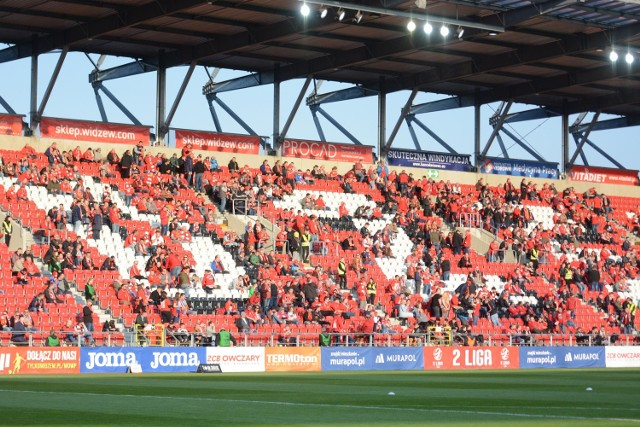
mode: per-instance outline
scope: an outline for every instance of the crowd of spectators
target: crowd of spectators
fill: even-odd
[[[214,259],[202,277],[196,277],[191,255],[171,248],[171,243],[189,242],[193,236],[210,236],[233,255],[234,262],[248,272],[231,285],[249,297],[245,301],[226,300],[224,313],[237,319],[235,323],[239,333],[255,333],[261,325],[285,325],[320,324],[346,341],[374,333],[420,333],[435,325],[446,325],[462,333],[476,332],[485,318],[496,330],[515,337],[554,333],[574,333],[579,329],[575,315],[580,305],[590,305],[602,315],[602,324],[624,334],[635,333],[636,302],[622,294],[629,290],[629,281],[637,277],[638,261],[636,254],[637,218],[623,225],[613,218],[614,209],[608,197],[593,188],[581,195],[571,187],[559,191],[552,182],[539,186],[524,178],[516,188],[508,178],[503,185],[489,186],[481,179],[472,187],[389,169],[382,161],[368,167],[359,162],[344,174],[318,166],[302,171],[293,162],[264,160],[259,167],[240,166],[234,157],[224,168],[213,158],[194,153],[189,145],[173,156],[151,154],[140,143],[120,156],[113,150],[104,158],[98,149],[59,151],[54,142],[45,153],[46,165],[40,169],[30,161],[39,157],[31,148],[17,164],[3,164],[3,174],[17,178],[18,189],[9,188],[5,194],[9,201],[26,199],[25,185],[44,185],[51,194],[70,194],[75,198],[70,210],[55,206],[47,214],[47,228],[62,230],[70,223],[76,235],[89,235],[98,240],[103,225],[122,235],[125,247],[132,247],[137,255],[148,257],[146,265],[128,265],[130,281],[115,281],[113,289],[120,303],[139,315],[154,306],[164,323],[179,325],[176,335],[180,335],[182,317],[196,314],[189,305],[189,291],[200,287],[212,295],[219,287],[214,274],[228,272],[220,259]],[[28,251],[17,251],[11,258],[16,285],[28,284],[30,277],[47,274],[47,288],[33,297],[28,310],[46,311],[46,303],[62,302],[60,295],[71,291],[63,273],[68,269],[119,271],[113,256],[99,260],[85,247],[81,239],[70,235],[63,241],[54,237],[42,259],[42,271]],[[276,209],[273,202],[318,184],[322,179],[340,183],[336,191],[351,193],[364,186],[379,195],[376,205],[361,206],[351,213],[343,204],[338,209],[338,222],[307,212],[328,209],[324,200],[309,193],[301,200],[300,209]],[[404,274],[389,279],[377,273],[376,258],[393,258],[393,241],[401,228],[414,242]],[[243,235],[218,229],[216,219],[220,213],[261,214],[269,209],[280,232],[272,236],[259,221],[249,222]],[[137,228],[111,198],[117,190],[126,205],[135,205],[139,212],[160,215],[159,229]],[[98,179],[115,179],[98,197],[85,187],[77,163],[97,164]],[[484,254],[474,253],[470,232],[460,232],[455,226],[460,224],[484,229],[496,236]],[[489,287],[483,267],[498,263],[509,266],[501,278],[504,288]],[[530,208],[534,203],[553,209],[553,228],[545,229],[534,217]],[[453,289],[449,286],[453,270],[467,273],[466,281]],[[336,258],[336,264],[326,268],[312,263],[313,255]],[[369,223],[386,217],[394,218],[382,228],[373,232]],[[366,221],[360,230],[353,225],[354,217]],[[167,291],[173,286],[181,291],[172,299]],[[513,299],[524,296],[534,297],[535,303]],[[599,250],[587,247],[586,243],[596,244]]]

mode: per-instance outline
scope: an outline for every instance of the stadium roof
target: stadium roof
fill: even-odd
[[[640,3],[603,0],[468,0],[426,1],[379,0],[325,1],[331,6],[326,17],[320,18],[320,2],[308,2],[311,12],[306,18],[300,12],[302,3],[294,0],[54,0],[0,0],[0,41],[12,45],[0,51],[0,63],[68,47],[72,51],[132,57],[154,66],[172,67],[191,63],[258,73],[267,82],[306,77],[351,83],[386,93],[409,89],[460,96],[460,105],[482,104],[502,100],[545,106],[566,114],[588,111],[640,116],[640,58],[629,64],[624,60],[627,53],[637,56],[640,52]],[[441,22],[450,23],[451,34],[444,39],[438,32]],[[429,36],[421,29],[427,18],[435,28]],[[419,28],[410,33],[407,28],[408,17],[414,18]],[[339,5],[344,7],[347,16],[340,22],[336,16]],[[612,62],[609,57],[613,48],[619,53],[618,62]],[[354,17],[358,10],[364,11],[360,22]]]

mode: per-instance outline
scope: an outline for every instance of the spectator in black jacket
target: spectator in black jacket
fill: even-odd
[[[204,192],[203,183],[203,175],[205,171],[205,166],[202,157],[202,155],[198,155],[195,163],[193,167],[194,181],[194,190],[197,192]]]
[[[134,160],[129,150],[126,150],[123,155],[120,161],[120,165],[121,175],[123,179],[126,179],[130,177],[130,173],[131,165],[133,164]]]
[[[237,162],[235,157],[234,157],[229,161],[228,166],[229,173],[233,173],[239,171],[239,166]]]

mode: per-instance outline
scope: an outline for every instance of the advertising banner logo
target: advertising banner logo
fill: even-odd
[[[439,369],[515,369],[519,368],[519,350],[515,347],[424,347],[424,369],[428,370]]]
[[[52,138],[70,140],[106,143],[111,143],[136,144],[141,140],[147,146],[150,139],[149,127],[120,124],[53,118],[42,118],[40,125],[40,133],[42,138]]]
[[[373,163],[372,147],[368,146],[353,145],[322,142],[301,140],[293,140],[287,139],[283,142],[281,155],[284,157],[290,157],[303,158],[315,160],[321,160],[351,162],[361,161],[364,163]]]
[[[402,348],[400,347],[384,348],[328,347],[322,349],[322,371],[329,371],[360,370],[422,370],[424,365],[422,350],[421,348]]]
[[[23,116],[19,115],[0,114],[0,135],[5,135],[20,136],[22,135],[23,123],[22,125]]]
[[[423,370],[424,364],[424,354],[421,348],[412,348],[393,347],[389,348],[371,348],[374,358],[374,365],[373,369],[378,370]]]
[[[579,165],[571,167],[569,174],[569,180],[574,181],[599,183],[635,186],[639,184],[638,171],[636,170],[623,170],[589,166],[589,167]]]
[[[416,151],[396,149],[391,149],[387,154],[387,164],[390,166],[401,166],[422,168],[443,170],[466,171],[471,171],[471,166],[470,155],[463,155],[447,153],[442,153],[423,151]]]
[[[193,149],[198,150],[202,150],[243,154],[259,154],[261,138],[256,136],[239,135],[186,130],[176,129],[175,134],[176,148],[182,148],[191,143]]]
[[[554,179],[558,179],[559,175],[558,167],[558,163],[539,162],[533,161],[510,159],[487,157],[480,167],[480,173],[532,177]]]
[[[592,368],[605,367],[605,351],[604,347],[520,347],[520,368]]]
[[[297,371],[320,371],[321,367],[320,361],[321,357],[320,347],[268,347],[265,349],[266,355],[266,371],[280,371],[284,372]]]
[[[200,363],[204,363],[205,353],[205,348],[126,348],[98,347],[96,348],[82,348],[81,359],[81,373],[125,373],[131,366],[139,364],[144,372],[194,372]]]
[[[606,347],[606,368],[615,367],[633,367],[637,368],[640,367],[640,347],[632,346],[622,346],[618,347]]]
[[[72,374],[80,372],[80,351],[76,348],[39,348],[31,347],[29,348],[4,348],[0,350],[0,374],[16,375],[19,374]]]
[[[265,372],[265,348],[261,347],[206,347],[206,360],[202,363],[215,364],[219,364],[223,373],[226,372]]]

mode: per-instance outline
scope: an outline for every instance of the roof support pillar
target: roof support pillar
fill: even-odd
[[[523,142],[515,135],[507,129],[502,127],[501,131],[508,136],[522,148],[526,151],[538,161],[543,162],[546,160],[525,143]]]
[[[213,122],[216,130],[216,132],[221,133],[222,131],[218,115],[213,104],[213,100],[211,97],[207,97],[207,103],[208,103]]]
[[[587,144],[604,157],[608,160],[614,165],[618,168],[623,169],[627,169],[621,163],[616,160],[605,151],[599,147],[589,139],[588,140],[587,138],[586,143]]]
[[[568,174],[569,148],[569,116],[567,113],[563,113],[561,123],[562,144],[561,151],[561,167],[563,173]]]
[[[113,102],[115,106],[119,109],[131,120],[134,125],[142,126],[142,124],[119,100],[106,86],[102,85],[103,84],[99,82],[93,86],[96,90],[100,90]]]
[[[334,102],[356,99],[378,95],[378,91],[359,86],[356,86],[322,94],[315,93],[315,91],[308,97],[306,102],[308,106],[313,105],[319,105]]]
[[[94,93],[101,118],[104,123],[108,122],[108,119],[102,98],[100,94],[99,87],[94,85],[93,87]]]
[[[168,131],[174,116],[180,103],[186,89],[192,76],[196,66],[196,62],[194,61],[190,63],[190,64],[186,74],[179,89],[175,99],[165,120],[164,121],[163,126],[158,133],[160,137],[163,141]]]
[[[505,120],[505,123],[512,123],[531,120],[544,119],[553,117],[557,117],[560,114],[547,108],[542,107],[514,113],[508,115]]]
[[[280,97],[281,93],[280,88],[280,82],[275,80],[273,87],[273,132],[272,141],[275,148],[276,143],[280,137]]]
[[[36,119],[39,123],[42,115],[50,97],[52,91],[54,87],[65,59],[68,52],[68,46],[65,46],[62,51],[59,57],[53,72],[46,89],[44,93],[38,109]]]
[[[310,106],[310,111],[311,109],[312,116],[320,141],[325,142],[326,142],[326,138],[321,124],[317,115],[317,106]]]
[[[476,104],[473,96],[457,96],[455,97],[451,97],[416,105],[411,106],[409,114],[413,114],[415,115],[461,108],[473,106]]]
[[[584,150],[580,150],[579,154],[582,161],[585,166],[589,166],[589,162],[585,153],[584,154]],[[573,134],[573,139],[577,148],[580,146],[580,138],[579,134],[575,134],[574,136]],[[570,168],[571,167],[567,168],[570,169]]]
[[[385,145],[381,149],[381,155],[385,155],[392,145],[403,122],[412,108],[412,104],[418,92],[415,88],[411,93],[401,112],[397,122],[393,129],[391,134]]]
[[[225,103],[220,99],[217,96],[212,99],[228,114],[247,132],[251,135],[257,136],[257,133],[238,115]]]
[[[0,105],[10,114],[16,114],[15,110],[11,107],[9,103],[0,95]]]
[[[164,145],[164,137],[162,130],[165,126],[164,118],[165,120],[166,98],[166,68],[163,60],[164,52],[161,51],[159,55],[159,63],[157,71],[156,88],[156,136],[155,141],[156,145]]]
[[[503,124],[507,117],[509,111],[513,103],[512,100],[505,104],[504,100],[498,109],[495,114],[491,117],[490,121],[493,126],[493,131],[488,140],[487,143],[480,156],[482,161],[485,158],[492,144],[498,133],[501,129]]]
[[[474,107],[474,155],[475,167],[478,168],[480,167],[480,163],[481,145],[481,106],[477,103]]]
[[[569,167],[573,166],[574,163],[578,155],[582,150],[593,128],[597,122],[600,115],[600,111],[597,111],[587,129],[582,133],[580,142],[573,155],[569,161]]]
[[[507,150],[502,137],[499,132],[496,137],[504,158],[508,159],[510,158]]]
[[[386,95],[383,91],[378,94],[378,135],[376,147],[376,154],[378,159],[381,159],[382,155],[381,151],[386,141]]]
[[[421,152],[422,148],[412,123],[415,117],[411,115],[405,118],[409,132],[414,144],[415,149]]]
[[[259,136],[239,115],[235,113],[231,107],[230,107],[220,99],[215,94],[211,93],[206,95],[207,99],[210,104],[210,109],[213,117],[216,124],[216,129],[221,133],[220,125],[217,119],[217,115],[213,107],[212,103],[215,102],[234,120],[250,135],[255,136]],[[266,145],[266,138],[261,136],[261,144],[264,148]]]
[[[34,53],[31,57],[30,101],[29,134],[32,135],[36,132],[39,122],[37,118],[37,111],[38,107],[37,100],[38,74],[38,55]]]
[[[312,106],[316,111],[326,119],[350,140],[356,145],[362,145],[362,142],[361,142],[343,126],[336,120],[319,106]]]
[[[203,86],[202,91],[204,95],[212,94],[216,94],[224,92],[270,84],[275,83],[275,74],[272,70],[268,72],[254,73],[232,79],[216,83],[211,79]]]
[[[408,121],[415,122],[418,127],[419,127],[435,140],[450,153],[457,154],[457,152],[432,130],[413,115],[409,115],[407,118]]]
[[[282,129],[280,133],[279,138],[275,143],[275,147],[274,148],[278,149],[283,140],[285,139],[289,129],[302,102],[310,84],[312,80],[312,77],[307,77],[302,87],[294,104],[285,124]]]
[[[105,81],[155,71],[157,71],[157,65],[149,61],[135,60],[135,61],[108,69],[102,70],[95,67],[89,75],[89,82],[92,83]]]

